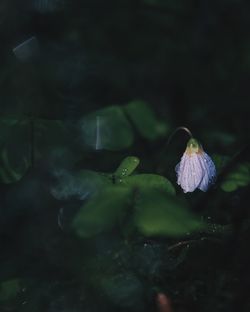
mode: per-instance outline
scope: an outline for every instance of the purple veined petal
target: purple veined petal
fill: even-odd
[[[205,160],[209,170],[209,181],[210,183],[214,183],[216,179],[216,168],[213,161],[212,160],[206,153],[205,156]]]
[[[190,166],[187,177],[187,184],[188,186],[187,190],[188,192],[192,192],[197,188],[201,181],[203,177],[203,172],[199,159],[199,155],[195,153],[196,154],[191,154],[189,162],[190,162]]]
[[[185,193],[188,192],[192,192],[198,187],[202,180],[203,176],[203,170],[197,154],[193,154],[189,155],[185,153],[182,158],[180,163],[176,166],[177,176],[177,182],[182,188]]]
[[[188,158],[186,154],[184,153],[182,157],[180,162],[176,165],[175,170],[177,174],[177,184],[179,185],[181,184],[181,180],[183,173],[186,163],[188,160]]]
[[[178,178],[178,176],[180,167],[180,162],[176,165],[175,170],[176,173]]]
[[[183,170],[183,168],[185,164],[187,158],[185,154],[182,156],[182,157],[180,162],[176,165],[175,169],[177,176],[177,182],[179,185],[180,172],[184,171]]]
[[[184,167],[180,168],[179,175],[178,183],[181,187],[183,189],[184,193],[189,192],[188,176],[190,168],[190,159],[188,155],[185,156],[183,166]]]
[[[209,186],[209,173],[204,156],[205,155],[200,155],[199,159],[203,172],[203,177],[198,187],[201,190],[205,192],[206,192]]]
[[[204,192],[206,192],[212,183],[214,183],[216,178],[216,169],[214,164],[212,160],[208,155],[209,154],[204,153],[200,159],[200,161],[204,174],[203,178],[198,188]]]

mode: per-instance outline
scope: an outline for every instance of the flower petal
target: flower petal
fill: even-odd
[[[203,179],[202,179],[200,184],[199,184],[198,188],[203,191],[206,192],[212,183],[214,183],[216,178],[216,169],[214,164],[212,160],[208,155],[209,154],[203,153],[205,154],[201,156],[199,160],[204,173]]]
[[[178,177],[177,182],[182,188],[185,193],[188,192],[192,192],[198,187],[202,180],[203,176],[203,170],[201,164],[199,160],[199,155],[195,153],[190,155],[186,153],[182,156],[181,162],[176,166],[177,176]]]

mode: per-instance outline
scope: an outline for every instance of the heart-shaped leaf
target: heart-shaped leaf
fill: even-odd
[[[113,185],[115,186],[108,187],[96,194],[91,198],[80,209],[74,218],[72,225],[73,229],[79,237],[83,238],[87,238],[98,234],[104,231],[109,229],[113,226],[115,222],[119,221],[122,217],[125,211],[125,208],[130,204],[131,196],[130,197],[131,192],[129,188]]]
[[[85,145],[90,147],[96,150],[108,150],[115,151],[125,149],[132,145],[134,139],[133,134],[132,128],[125,115],[122,109],[118,106],[112,106],[101,110],[96,111],[82,118],[79,124],[81,134],[81,138]]]
[[[139,175],[134,175],[118,180],[118,182],[122,185],[130,186],[131,187],[135,189],[142,190],[157,190],[168,193],[168,194],[175,195],[175,189],[170,181],[164,177],[159,175],[153,174],[137,174]]]
[[[172,237],[184,235],[189,232],[200,230],[203,226],[202,222],[197,219],[187,208],[184,202],[173,196],[164,194],[160,192],[152,191],[150,192],[145,192],[139,195],[136,202],[136,212],[134,221],[136,226],[140,232],[147,236],[168,236]]]
[[[145,103],[146,102],[140,101],[133,101],[126,105],[125,110],[131,119],[137,129],[141,135],[145,138],[149,140],[155,140],[160,137],[165,135],[168,131],[166,124],[157,119],[153,110],[151,110],[150,106]]]

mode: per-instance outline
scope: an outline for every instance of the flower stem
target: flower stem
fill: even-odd
[[[167,147],[168,145],[172,139],[175,134],[179,131],[182,130],[186,132],[188,134],[190,138],[193,138],[193,136],[190,130],[186,127],[180,126],[179,128],[178,126],[170,136],[167,142]]]

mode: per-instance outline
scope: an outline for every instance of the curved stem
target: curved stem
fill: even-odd
[[[168,146],[173,137],[178,131],[182,130],[186,132],[191,137],[189,138],[193,138],[193,136],[191,132],[187,127],[181,126],[175,129],[175,130],[170,136],[167,142],[166,146]]]

